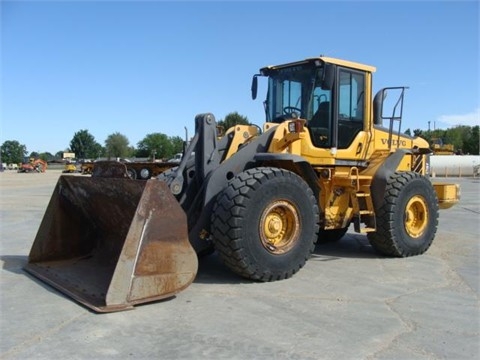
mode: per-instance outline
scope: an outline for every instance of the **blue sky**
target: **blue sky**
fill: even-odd
[[[260,67],[298,60],[323,54],[376,66],[374,91],[386,86],[409,86],[405,101],[403,129],[428,129],[428,121],[437,128],[480,124],[479,23],[479,1],[240,1],[179,1],[175,2],[159,1],[51,1],[1,1],[1,126],[0,141],[17,140],[31,151],[55,153],[67,149],[75,132],[86,128],[102,146],[108,135],[117,132],[124,134],[134,146],[148,134],[157,132],[184,138],[186,125],[189,136],[193,135],[195,114],[211,111],[219,119],[236,110],[258,126],[264,122],[263,102],[265,83],[260,84],[258,100],[252,101],[250,93],[251,78]]]

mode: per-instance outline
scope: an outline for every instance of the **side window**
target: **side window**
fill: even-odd
[[[319,86],[314,88],[311,105],[311,113],[312,115],[308,122],[309,127],[313,144],[317,147],[330,147],[332,143],[332,111],[333,105],[332,101],[331,90],[324,90]]]
[[[275,80],[270,80],[268,96],[268,103],[272,105],[271,109],[268,109],[272,112],[268,120],[272,120],[283,115],[289,115],[294,112],[299,113],[302,109],[302,83],[297,81],[274,79]]]
[[[338,115],[340,120],[363,122],[364,100],[365,102],[364,93],[364,74],[344,70],[340,70],[339,97]]]
[[[285,81],[284,84],[284,92],[283,90],[284,97],[283,101],[284,107],[288,107],[301,108],[301,103],[302,85],[300,82],[292,81]]]
[[[322,87],[315,87],[313,95],[313,111],[310,113],[314,114],[319,110],[320,104],[326,102],[330,102],[331,100],[331,91],[329,90],[324,90],[320,88]]]
[[[339,99],[338,104],[338,148],[343,149],[348,148],[353,141],[356,135],[363,129],[364,119],[365,89],[365,76],[363,73],[352,71],[345,69],[340,69],[339,76],[338,95]]]
[[[281,82],[282,90],[279,94],[281,94],[282,98],[278,103],[282,105],[277,110],[276,116],[287,115],[291,115],[296,112],[299,117],[302,113],[302,83],[297,81],[286,80]]]

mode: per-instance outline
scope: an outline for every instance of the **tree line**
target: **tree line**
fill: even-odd
[[[31,152],[28,154],[26,146],[17,140],[7,140],[1,146],[1,158],[3,163],[19,163],[23,162],[25,157],[31,157],[40,158],[45,161],[49,162],[62,159],[64,152],[74,152],[77,159],[95,159],[104,157],[109,158],[132,158],[169,159],[175,154],[183,151],[185,140],[178,136],[169,136],[160,132],[147,134],[142,140],[138,142],[136,147],[130,145],[128,137],[118,132],[113,133],[109,135],[102,146],[87,129],[82,129],[74,133],[68,148],[58,151],[55,155],[48,152]],[[226,129],[236,124],[250,124],[247,117],[241,115],[237,112],[228,113],[225,118],[218,121],[218,125]]]
[[[436,142],[440,141],[441,143],[453,145],[455,153],[460,155],[464,154],[479,155],[479,146],[480,140],[479,129],[479,125],[473,126],[468,126],[461,125],[446,129],[425,130],[417,129],[413,130],[413,136],[418,136],[423,138],[428,141],[431,146]],[[412,136],[410,129],[406,129],[405,133]]]
[[[119,132],[115,132],[107,137],[104,146],[97,142],[94,137],[87,129],[76,131],[70,143],[69,147],[54,154],[47,152],[42,153],[30,152],[29,157],[41,158],[46,161],[61,160],[64,152],[73,152],[78,159],[96,159],[101,157],[114,158],[144,158],[167,159],[178,153],[183,151],[184,140],[178,136],[171,136],[161,133],[149,133],[142,140],[138,142],[136,147],[131,146],[127,137]],[[417,129],[412,132],[409,128],[404,134],[422,137],[428,141],[431,145],[436,141],[440,140],[443,144],[453,144],[456,154],[464,154],[479,155],[479,126],[467,126],[461,125],[446,129],[425,130]],[[1,158],[3,163],[21,163],[27,155],[27,147],[16,140],[7,140],[1,146]],[[225,130],[237,124],[250,124],[247,117],[241,115],[237,112],[228,113],[225,118],[218,121],[218,125],[222,126]]]

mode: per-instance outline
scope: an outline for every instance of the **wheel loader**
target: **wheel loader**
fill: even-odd
[[[460,190],[457,184],[433,184],[428,177],[430,148],[426,140],[401,133],[401,125],[405,87],[384,88],[372,97],[373,66],[322,56],[281,65],[264,67],[252,79],[252,98],[256,98],[259,78],[264,77],[269,85],[264,105],[267,119],[262,128],[252,125],[235,125],[219,138],[214,114],[198,114],[195,119],[195,134],[177,166],[148,181],[130,180],[122,163],[96,167],[91,177],[60,176],[30,251],[27,271],[95,311],[106,312],[130,309],[137,304],[170,297],[189,286],[196,277],[199,256],[217,251],[227,268],[242,277],[261,282],[287,279],[300,270],[309,258],[317,242],[340,240],[352,224],[353,231],[366,234],[373,249],[387,256],[406,257],[424,253],[432,243],[437,229],[439,209],[447,209],[459,201]]]

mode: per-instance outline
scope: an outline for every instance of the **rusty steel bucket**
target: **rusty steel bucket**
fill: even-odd
[[[189,243],[186,215],[164,182],[157,180],[140,181],[123,178],[83,177],[66,175],[59,178],[31,249],[25,270],[81,303],[98,312],[113,312],[131,308],[136,304],[170,297],[189,286],[196,276],[198,265],[197,255]]]

